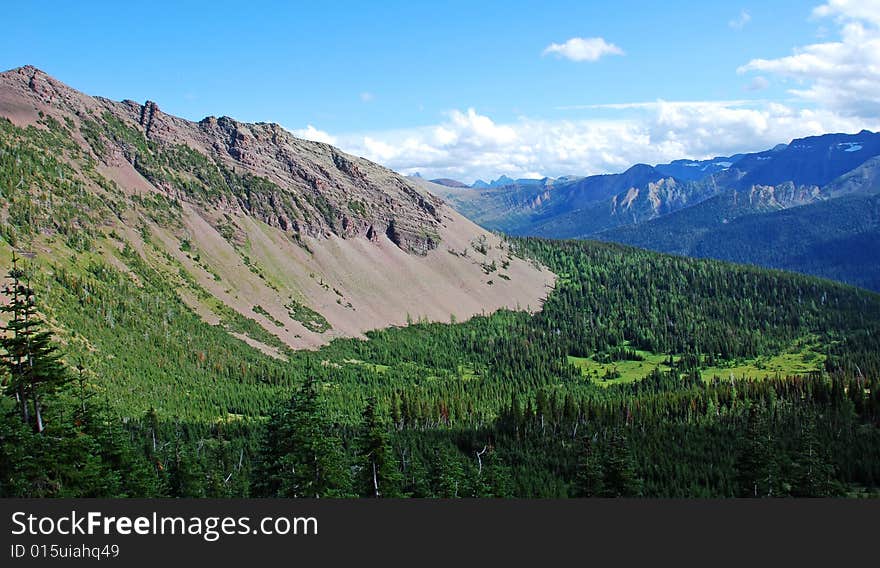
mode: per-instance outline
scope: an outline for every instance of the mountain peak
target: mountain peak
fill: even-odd
[[[204,296],[257,322],[264,330],[246,341],[272,355],[282,343],[292,347],[316,346],[338,336],[357,336],[373,328],[402,324],[407,312],[435,320],[461,319],[503,307],[538,306],[554,275],[513,257],[505,268],[506,279],[490,279],[482,266],[464,253],[475,242],[486,242],[485,262],[500,265],[508,255],[505,243],[448,208],[420,178],[407,179],[385,167],[323,143],[301,140],[274,123],[243,123],[225,115],[194,122],[162,112],[156,102],[117,101],[78,92],[31,65],[0,73],[0,153],[19,144],[60,165],[47,169],[57,190],[52,200],[38,199],[39,215],[12,224],[39,239],[64,227],[64,232],[87,228],[91,245],[113,254],[121,240],[140,252],[148,240],[162,255],[144,255],[143,262],[184,275],[185,302]],[[67,257],[69,244],[51,238],[45,249]],[[198,302],[197,312],[212,320],[220,315]],[[113,226],[114,241],[106,240],[103,228]],[[23,188],[40,187],[33,177],[21,184]]]
[[[182,167],[204,161],[203,169],[239,172],[264,180],[264,192],[271,188],[277,195],[237,195],[237,183],[217,184],[216,192],[233,194],[224,196],[266,223],[292,234],[317,237],[340,236],[344,238],[366,235],[372,226],[374,233],[394,221],[398,238],[395,243],[406,252],[424,254],[438,246],[441,201],[423,189],[381,166],[347,154],[331,146],[299,140],[276,124],[240,122],[229,116],[209,117],[195,123],[163,112],[155,101],[148,100],[141,104],[131,100],[117,101],[87,95],[67,86],[33,66],[24,66],[0,74],[1,111],[16,124],[35,124],[45,115],[68,120],[73,129],[83,134],[87,151],[100,163],[117,168],[121,160],[134,167],[143,178],[170,196],[182,197],[184,192],[162,167],[152,168],[146,164],[147,154],[173,154],[172,148],[187,147],[188,160]],[[139,147],[142,139],[148,140],[152,146]],[[189,172],[198,179],[198,173]]]
[[[32,65],[25,65],[18,67],[0,73],[0,77],[5,78],[13,78],[22,81],[45,81],[68,89],[72,89],[43,70]]]
[[[637,175],[644,175],[653,173],[656,171],[654,167],[650,165],[642,163],[638,163],[625,170],[624,174]]]
[[[26,65],[10,69],[6,71],[0,73],[0,75],[15,74],[31,75],[31,76],[36,74],[49,76],[49,74],[42,70],[32,65],[28,64]]]

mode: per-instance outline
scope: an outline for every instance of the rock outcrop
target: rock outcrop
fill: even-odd
[[[370,227],[394,228],[395,243],[407,252],[422,255],[438,246],[440,218],[438,211],[441,200],[395,172],[364,159],[347,154],[327,144],[299,139],[279,125],[272,123],[243,123],[228,117],[207,117],[196,123],[165,114],[153,100],[140,104],[130,100],[118,102],[82,94],[33,67],[28,66],[2,73],[3,87],[17,90],[44,103],[70,112],[82,120],[96,123],[103,132],[103,149],[116,147],[137,167],[138,149],[132,143],[132,137],[142,137],[155,159],[184,145],[198,152],[211,164],[240,176],[253,176],[270,183],[262,183],[259,195],[213,195],[218,199],[232,201],[253,216],[287,232],[315,237],[334,234],[346,238],[368,238]],[[142,174],[174,197],[194,198],[156,174],[139,168]],[[94,151],[96,159],[109,164],[113,159],[113,152]]]

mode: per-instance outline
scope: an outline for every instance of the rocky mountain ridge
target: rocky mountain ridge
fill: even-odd
[[[246,124],[227,117],[207,117],[196,123],[166,114],[151,100],[142,104],[129,100],[118,102],[99,97],[92,98],[79,93],[34,67],[22,67],[3,74],[3,86],[38,98],[44,103],[70,112],[81,120],[96,123],[101,140],[117,142],[109,156],[93,146],[100,140],[91,140],[95,157],[109,165],[121,157],[130,163],[153,184],[173,195],[175,186],[138,162],[140,148],[129,140],[140,135],[160,149],[185,145],[226,166],[264,178],[275,185],[270,194],[236,196],[225,192],[215,197],[230,201],[269,224],[296,235],[358,237],[373,239],[380,234],[386,234],[406,252],[424,254],[438,246],[439,199],[386,168],[343,152],[327,144],[299,139],[277,124],[264,123]],[[119,121],[112,126],[129,132],[107,132],[107,120]]]
[[[256,348],[279,358],[290,348],[317,347],[337,337],[360,336],[370,330],[419,320],[458,321],[502,308],[537,310],[556,278],[551,272],[517,255],[508,242],[468,221],[431,192],[428,181],[405,178],[390,170],[326,144],[298,139],[275,123],[247,124],[228,117],[208,117],[196,123],[166,113],[154,102],[115,101],[83,94],[31,66],[0,73],[0,270],[5,271],[13,248],[28,250],[52,273],[57,262],[85,279],[106,274],[141,285],[146,278],[171,286],[190,310]]]
[[[854,134],[829,134],[798,139],[762,152],[717,157],[710,160],[679,160],[655,166],[636,164],[622,173],[573,178],[561,178],[550,183],[534,184],[511,183],[506,185],[469,190],[442,190],[440,194],[468,216],[487,228],[519,235],[530,235],[554,238],[587,238],[600,232],[654,220],[730,192],[734,204],[747,195],[742,213],[753,212],[753,205],[759,204],[766,210],[798,206],[833,197],[843,191],[857,191],[863,180],[854,174],[849,176],[846,188],[839,179],[880,154],[880,134],[864,131]]]

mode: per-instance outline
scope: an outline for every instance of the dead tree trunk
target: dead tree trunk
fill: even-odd
[[[42,433],[44,428],[41,411],[41,406],[38,398],[35,392],[33,401],[34,405],[34,412],[36,421],[35,426],[37,433]]]
[[[481,456],[485,454],[487,450],[488,446],[484,445],[484,447],[481,451],[475,452],[477,458],[478,464],[478,476],[481,476],[482,470],[482,463]]]

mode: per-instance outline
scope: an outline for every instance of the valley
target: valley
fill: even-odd
[[[304,141],[271,124],[246,124],[224,117],[191,122],[162,113],[154,103],[116,102],[78,92],[30,66],[0,74],[1,267],[7,275],[3,307],[4,393],[0,403],[0,495],[46,497],[513,497],[734,497],[750,495],[837,496],[875,493],[880,475],[880,294],[831,280],[709,259],[676,256],[605,242],[490,233],[453,209],[432,192],[507,191],[508,186],[478,189],[446,186],[398,174],[326,144]],[[613,199],[621,180],[607,175],[598,180],[564,180],[542,192],[564,191],[573,204],[585,188]],[[691,195],[647,165],[628,172],[623,185],[646,182],[650,194]],[[36,353],[36,374],[16,363],[23,325],[56,348]],[[525,182],[511,195],[525,196],[536,188]],[[863,187],[864,171],[843,185]]]

